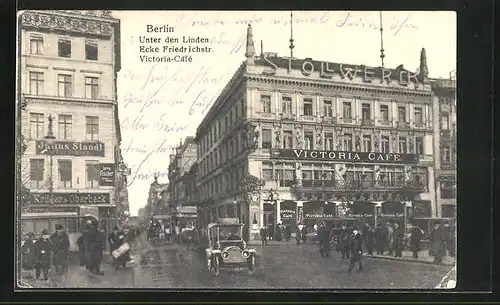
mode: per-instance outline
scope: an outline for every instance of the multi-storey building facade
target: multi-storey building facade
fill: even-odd
[[[71,233],[78,231],[79,207],[92,208],[96,211],[94,216],[101,219],[114,219],[117,204],[126,204],[126,167],[123,163],[120,147],[121,136],[118,115],[116,80],[120,65],[120,22],[112,17],[109,11],[23,11],[19,17],[20,48],[19,61],[19,85],[20,97],[25,107],[21,113],[21,133],[27,141],[26,151],[21,159],[23,182],[30,192],[30,200],[23,203],[23,231],[39,233],[43,228],[53,232],[54,224],[61,223]],[[112,225],[112,221],[107,221],[106,228]]]
[[[456,167],[457,163],[456,134],[457,130],[456,121],[456,81],[452,79],[433,79],[434,100],[433,102],[434,112],[434,121],[436,122],[434,126],[435,155],[436,187],[437,216],[442,217],[456,217],[456,196],[457,180]]]
[[[154,182],[150,184],[150,188],[148,194],[148,198],[147,205],[150,216],[159,215],[167,215],[169,200],[169,192],[168,194],[169,184],[167,183],[158,183],[158,179],[157,176],[154,176]]]
[[[406,205],[418,206],[418,216],[430,216],[436,213],[434,198],[432,92],[427,76],[425,49],[421,53],[420,74],[412,73],[401,66],[391,69],[322,62],[308,58],[302,59],[280,57],[270,52],[256,58],[250,25],[248,29],[246,58],[209,111],[197,130],[199,207],[203,210],[204,222],[223,217],[239,217],[246,225],[249,238],[257,238],[259,227],[280,223],[293,225],[335,218],[340,212],[341,202],[354,203],[364,211],[352,214],[368,214],[382,204],[381,213],[392,214],[382,203],[398,202],[406,216]],[[250,193],[245,183],[258,180]]]

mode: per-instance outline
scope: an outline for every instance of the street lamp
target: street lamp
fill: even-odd
[[[52,145],[54,144],[55,138],[54,134],[53,133],[53,118],[51,114],[49,114],[48,119],[48,132],[46,136],[44,137],[44,141],[47,145],[48,146],[46,150],[49,155],[49,163],[50,169],[49,174],[49,192],[52,193],[53,191],[53,154]]]

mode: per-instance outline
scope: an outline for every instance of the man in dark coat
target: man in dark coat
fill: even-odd
[[[80,266],[85,266],[86,264],[86,253],[84,245],[84,237],[82,232],[82,235],[79,236],[77,240],[78,251],[79,253],[79,258]],[[85,228],[83,232],[84,232],[88,229]]]
[[[402,257],[402,253],[404,246],[403,239],[404,241],[404,231],[402,227],[400,227],[398,223],[394,223],[393,240],[393,248],[395,253],[395,257]]]
[[[267,239],[267,228],[263,226],[260,230],[260,234],[262,245],[266,245],[268,244]]]
[[[29,233],[25,235],[21,248],[22,268],[23,269],[29,271],[34,269],[35,264],[34,243],[33,238],[31,233]]]
[[[53,248],[53,255],[54,253],[53,260],[56,274],[62,274],[67,271],[68,257],[70,243],[68,234],[63,230],[63,226],[59,224],[56,224],[55,227],[56,232],[52,234],[51,239],[50,237]]]
[[[89,271],[95,274],[102,275],[104,274],[100,270],[100,265],[103,257],[104,241],[102,234],[98,229],[98,221],[93,221],[87,232],[84,232],[84,246],[86,250],[86,254],[88,263],[88,267]]]
[[[48,276],[51,264],[51,256],[52,246],[49,234],[45,228],[41,233],[41,235],[34,245],[35,261],[35,266],[36,270],[35,273],[36,279],[39,279],[41,271],[43,271],[44,279],[48,281]]]
[[[382,233],[383,239],[383,243],[384,249],[388,249],[388,255],[391,256],[393,255],[393,245],[394,231],[392,227],[388,221],[382,229],[383,235]]]
[[[378,255],[383,255],[384,253],[384,238],[383,229],[381,223],[378,223],[374,233],[375,240],[375,244],[376,250]]]
[[[125,234],[122,232],[120,232],[119,228],[115,225],[113,228],[112,232],[110,233],[108,237],[108,241],[110,246],[110,254],[112,254],[112,252],[119,248],[120,244],[118,237],[120,234],[123,235]],[[113,256],[113,261],[115,261],[115,259]]]
[[[446,240],[447,236],[445,234],[444,230],[445,230],[443,225],[442,224],[440,225],[435,227],[435,229],[431,232],[430,241],[430,245],[429,254],[434,257],[434,263],[439,264],[441,264],[442,260],[442,259],[446,254]]]
[[[330,253],[330,233],[324,222],[322,222],[318,230],[319,249],[321,257],[329,257]]]
[[[344,258],[349,259],[350,255],[349,249],[350,237],[350,231],[344,226],[342,226],[342,230],[340,234],[339,240],[340,246],[341,258],[346,259]]]
[[[370,226],[367,224],[366,223],[367,226],[365,235],[363,237],[365,244],[366,249],[368,254],[371,255],[373,255],[374,243],[375,229],[374,229]]]
[[[362,271],[363,269],[362,258],[363,253],[362,244],[362,237],[358,230],[354,229],[352,235],[352,236],[349,242],[350,258],[350,263],[348,271],[351,272],[354,267],[357,262],[359,267],[358,271]]]
[[[414,226],[410,234],[409,245],[410,243],[410,249],[413,253],[412,257],[414,258],[418,258],[418,253],[421,249],[421,241],[423,237],[423,233],[421,229],[417,226]]]

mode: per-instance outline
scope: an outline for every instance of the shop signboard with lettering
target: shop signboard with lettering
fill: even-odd
[[[382,203],[381,214],[378,216],[385,217],[403,217],[404,215],[405,204],[401,202],[393,201],[390,201]]]
[[[31,204],[65,204],[72,205],[70,204],[81,205],[89,205],[110,204],[110,193],[31,193]]]
[[[105,157],[105,144],[101,142],[84,142],[62,141],[56,141],[51,145],[50,145],[44,141],[36,141],[36,154],[43,155],[61,155],[80,156],[84,156]]]
[[[362,162],[382,163],[405,164],[415,164],[419,163],[419,154],[404,154],[390,153],[368,152],[337,151],[319,150],[291,149],[273,149],[270,154],[272,159],[285,159],[302,160],[317,161]]]
[[[115,164],[111,163],[103,163],[99,164],[99,185],[102,186],[114,186],[115,184]]]
[[[54,213],[79,213],[79,206],[76,206],[72,207],[72,206],[68,207],[50,206],[52,207],[46,206],[29,206],[27,207],[23,207],[21,211],[22,214],[31,213],[45,213],[49,212]]]

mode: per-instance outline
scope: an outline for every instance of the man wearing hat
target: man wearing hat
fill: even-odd
[[[99,222],[96,220],[91,221],[89,228],[84,234],[84,247],[86,251],[87,261],[87,269],[94,274],[103,275],[103,274],[100,270],[100,265],[103,257],[104,241],[105,241],[101,233],[98,228]]]
[[[52,246],[49,234],[45,228],[41,233],[41,235],[36,242],[34,246],[35,262],[35,273],[36,279],[39,279],[41,271],[43,271],[44,279],[48,281],[48,276],[51,264],[50,260],[51,256]]]
[[[358,271],[363,271],[362,256],[363,251],[362,244],[362,239],[361,235],[357,229],[358,228],[354,228],[351,239],[350,240],[350,249],[349,249],[351,253],[350,257],[350,261],[349,272],[353,269],[356,263],[358,263],[359,267]]]
[[[52,234],[50,239],[53,247],[53,252],[54,254],[53,259],[53,263],[55,267],[56,274],[60,275],[67,271],[68,254],[70,245],[69,236],[64,230],[62,225],[56,223],[55,228],[56,232]]]

